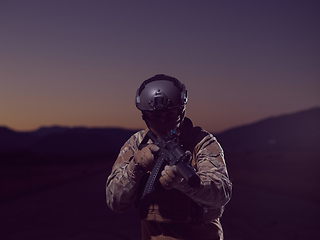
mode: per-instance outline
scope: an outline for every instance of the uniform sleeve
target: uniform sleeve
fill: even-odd
[[[232,188],[232,184],[229,179],[223,151],[220,145],[215,138],[209,133],[205,138],[201,140],[197,146],[195,147],[193,156],[195,157],[196,163],[197,173],[201,180],[201,186],[196,189],[190,188],[187,182],[183,180],[177,189],[184,193],[188,196],[194,201],[200,205],[207,208],[218,208],[223,206],[230,200],[231,196]]]
[[[136,198],[139,183],[144,173],[132,160],[134,156],[134,154],[138,149],[138,145],[142,138],[142,133],[138,132],[131,137],[122,147],[118,156],[112,168],[111,174],[109,176],[106,183],[106,201],[108,206],[115,212],[120,212],[126,209],[133,204]]]

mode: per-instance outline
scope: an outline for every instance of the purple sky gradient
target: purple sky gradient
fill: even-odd
[[[320,105],[320,22],[318,1],[285,1],[281,0],[261,1],[222,1],[218,0],[186,1],[179,0],[147,1],[58,1],[14,1],[0,1],[0,125],[9,127],[15,130],[33,130],[41,126],[61,125],[68,126],[144,128],[144,124],[134,104],[135,93],[142,81],[159,73],[171,75],[181,80],[187,87],[189,94],[187,114],[195,123],[210,131],[219,132],[232,127],[253,122],[264,118],[307,109]]]

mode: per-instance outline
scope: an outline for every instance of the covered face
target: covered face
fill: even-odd
[[[179,127],[181,123],[182,119],[180,109],[173,109],[175,110],[171,110],[162,112],[146,112],[148,111],[143,112],[143,118],[146,122],[150,130],[157,136],[162,135],[169,131],[173,130]]]

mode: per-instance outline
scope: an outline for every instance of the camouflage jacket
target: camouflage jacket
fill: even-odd
[[[229,201],[231,196],[232,184],[229,179],[222,149],[214,136],[206,131],[199,127],[193,127],[191,120],[186,118],[184,122],[184,126],[179,138],[185,149],[191,151],[193,156],[192,160],[192,164],[201,180],[201,186],[196,189],[192,188],[184,181],[175,189],[169,190],[159,189],[153,202],[146,205],[140,205],[140,215],[142,220],[147,220],[170,223],[175,222],[185,223],[197,220],[207,223],[220,217],[223,211],[225,204]],[[117,159],[114,164],[110,175],[107,180],[106,187],[106,198],[108,206],[115,212],[121,212],[139,200],[141,187],[146,174],[137,167],[132,160],[134,155],[148,130],[141,130],[133,135],[122,147]]]

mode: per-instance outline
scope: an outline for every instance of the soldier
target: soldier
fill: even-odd
[[[192,121],[185,116],[186,105],[188,97],[186,87],[178,80],[170,76],[159,74],[143,82],[136,94],[136,106],[142,113],[142,117],[148,128],[136,133],[124,144],[113,166],[112,171],[106,182],[106,197],[108,206],[115,212],[120,212],[135,204],[139,209],[140,214],[143,240],[158,239],[223,240],[223,232],[220,220],[225,206],[231,197],[232,184],[229,179],[222,149],[214,136],[200,127],[194,127]],[[170,131],[174,131],[179,137],[179,141],[185,151],[191,151],[192,157],[190,163],[200,178],[200,187],[190,187],[186,180],[179,174],[176,166],[165,166],[157,183],[159,184],[147,201],[142,201],[141,196],[147,180],[156,162],[159,149],[150,139],[147,145],[140,150],[139,146],[149,130],[158,137]]]

